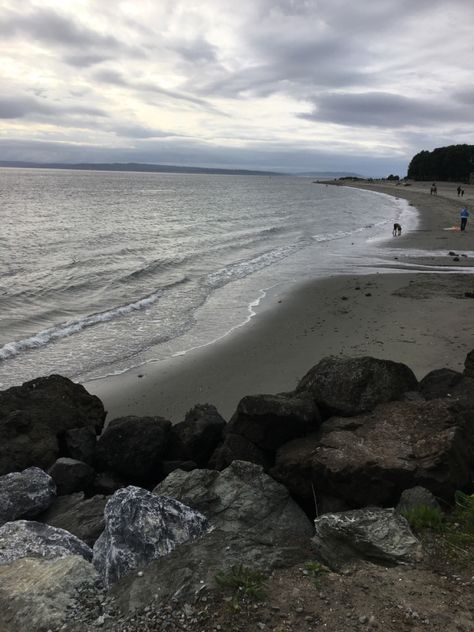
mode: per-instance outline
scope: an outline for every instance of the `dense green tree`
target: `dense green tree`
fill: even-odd
[[[470,173],[474,172],[474,145],[463,144],[437,148],[432,151],[421,151],[412,158],[408,168],[408,178],[416,180],[451,181],[469,182]]]

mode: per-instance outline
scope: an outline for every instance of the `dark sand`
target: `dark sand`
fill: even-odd
[[[372,275],[335,277],[309,283],[291,290],[270,295],[263,309],[245,326],[218,342],[165,361],[149,364],[121,375],[86,383],[87,390],[101,398],[109,412],[108,420],[124,415],[160,415],[178,423],[195,403],[213,403],[225,418],[230,417],[241,397],[254,393],[274,393],[292,390],[307,370],[327,355],[368,355],[404,362],[421,378],[432,369],[446,367],[462,371],[466,353],[474,348],[474,299],[465,297],[465,292],[474,292],[474,275],[456,273],[456,268],[474,267],[474,256],[461,257],[457,263],[447,252],[470,253],[474,252],[474,216],[471,205],[474,198],[474,187],[466,185],[464,199],[457,199],[456,184],[438,184],[438,196],[429,196],[429,183],[413,184],[409,187],[376,183],[358,186],[408,199],[420,212],[420,223],[417,230],[390,241],[390,247],[396,247],[398,258],[387,257],[387,269]],[[439,272],[427,273],[400,271],[410,259],[406,256],[405,249],[440,251],[437,255],[427,254],[426,258],[416,260],[416,265],[443,265],[449,273]],[[458,224],[461,204],[466,204],[473,215],[465,233],[443,230]]]

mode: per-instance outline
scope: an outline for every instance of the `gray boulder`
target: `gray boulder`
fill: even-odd
[[[65,558],[53,559],[24,558],[12,562],[5,566],[0,566],[0,605],[1,619],[0,628],[2,632],[44,632],[62,629],[67,623],[69,613],[79,606],[81,592],[93,590],[97,577],[97,573],[91,564],[79,556],[71,555]]]
[[[19,387],[13,387],[0,393],[0,475],[13,471],[21,470],[33,465],[46,469],[61,455],[62,438],[65,432],[72,428],[89,427],[97,432],[101,431],[106,413],[100,400],[95,396],[89,394],[84,387],[58,375],[52,375],[27,382]]]
[[[421,486],[416,486],[406,490],[402,493],[396,509],[399,513],[419,507],[426,507],[441,510],[440,506],[434,495],[427,489]]]
[[[406,365],[387,360],[382,360],[370,357],[349,358],[333,357],[327,357],[323,359],[304,376],[297,386],[296,393],[310,395],[326,417],[334,414],[338,415],[349,416],[372,410],[379,404],[390,401],[399,399],[404,392],[417,390],[418,384],[416,377]]]
[[[61,496],[57,498],[46,512],[37,518],[37,520],[54,527],[63,529],[71,533],[91,547],[95,542],[103,531],[105,527],[104,512],[106,503],[108,499],[102,495],[96,495],[91,498],[85,499],[83,493],[77,493],[69,496]]]
[[[53,478],[37,467],[31,467],[21,472],[14,472],[0,477],[0,525],[18,518],[31,518],[44,511],[50,506],[56,495],[56,487]]]
[[[373,562],[393,564],[414,562],[421,559],[421,549],[420,544],[411,531],[407,521],[392,509],[368,508],[359,510],[323,515],[315,520],[315,535],[312,541],[313,547],[320,559],[333,569],[342,570],[362,560]]]
[[[205,516],[173,499],[158,496],[140,488],[130,486],[116,492],[107,502],[105,510],[105,530],[94,545],[94,565],[108,587],[133,570],[169,553],[180,544],[197,538],[202,535],[210,528]]]
[[[0,565],[8,564],[17,559],[28,557],[54,558],[72,555],[80,555],[90,562],[92,558],[92,551],[86,544],[67,531],[34,521],[19,520],[7,523],[0,527]]]
[[[273,463],[273,456],[266,453],[246,438],[240,435],[228,432],[225,436],[223,443],[217,447],[209,460],[209,467],[217,470],[221,470],[229,466],[232,462],[237,460],[250,462],[260,465],[265,469],[270,468]]]
[[[96,452],[97,464],[99,468],[116,472],[129,481],[139,483],[155,483],[159,480],[161,472],[161,463],[166,452],[171,422],[160,417],[138,417],[130,416],[115,419],[109,424],[97,443]]]
[[[154,493],[178,499],[185,504],[205,514],[213,525],[226,532],[241,533],[252,533],[256,542],[264,542],[268,544],[287,543],[289,539],[298,540],[311,538],[313,530],[310,521],[301,509],[291,498],[286,488],[275,481],[263,471],[263,467],[247,462],[235,461],[221,473],[213,470],[174,471],[154,489]]]
[[[91,466],[81,461],[65,457],[61,457],[49,468],[48,473],[55,481],[58,495],[65,495],[80,491],[88,491],[92,485],[95,477],[95,471]]]
[[[194,461],[200,467],[206,466],[210,457],[221,440],[223,431],[226,426],[226,422],[220,415],[215,407],[209,404],[198,404],[187,412],[184,421],[171,427],[169,445],[166,456],[168,460]]]
[[[309,398],[286,395],[251,395],[241,399],[235,412],[227,427],[226,432],[242,436],[265,452],[272,453],[283,444],[293,439],[307,434],[316,430],[321,421],[319,412],[314,402]]]
[[[290,442],[279,449],[271,474],[286,486],[293,495],[307,503],[312,503],[314,495],[326,494],[343,499],[353,508],[374,505],[394,506],[403,490],[418,485],[424,486],[438,496],[450,501],[456,489],[462,489],[470,485],[473,462],[474,416],[450,401],[437,399],[425,402],[393,402],[381,405],[371,413],[350,418],[336,416],[324,423],[320,431],[308,437]]]

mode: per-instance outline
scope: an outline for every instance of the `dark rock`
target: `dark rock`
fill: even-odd
[[[94,556],[93,563],[107,586],[109,586],[133,570],[169,553],[180,544],[198,537],[207,531],[209,526],[205,516],[173,499],[159,496],[140,488],[131,486],[118,491],[108,500],[105,510],[105,530],[94,545]]]
[[[69,496],[61,496],[56,499],[48,510],[36,519],[51,526],[63,529],[71,533],[91,547],[95,542],[105,528],[104,513],[107,497],[101,495],[97,495],[86,500],[83,493],[77,493]]]
[[[163,476],[167,476],[172,472],[178,469],[185,471],[190,471],[198,468],[197,464],[193,461],[163,461],[162,468]]]
[[[63,558],[52,559],[22,558],[0,568],[0,604],[1,620],[0,629],[4,632],[43,632],[57,630],[69,630],[67,622],[68,615],[79,607],[80,595],[86,590],[93,591],[98,576],[92,565],[81,557],[73,555]]]
[[[406,391],[417,390],[418,383],[412,371],[404,364],[369,357],[351,358],[327,357],[322,360],[305,375],[298,385],[297,393],[310,395],[326,415],[333,414],[349,416],[374,409],[377,404],[398,399]]]
[[[456,255],[458,254],[453,251],[449,251],[448,255],[451,256],[458,256]]]
[[[0,525],[18,518],[28,518],[33,517],[47,509],[53,501],[56,495],[56,486],[52,478],[38,467],[31,467],[21,472],[14,472],[0,477]]]
[[[421,558],[421,546],[411,531],[406,520],[392,509],[369,508],[353,511],[330,514],[326,514],[315,520],[315,535],[312,542],[317,555],[322,561],[335,570],[342,570],[360,560],[379,562],[384,562],[389,564],[415,562]]]
[[[85,491],[89,490],[94,480],[95,472],[91,466],[83,462],[73,459],[65,457],[61,457],[49,468],[48,473],[55,480],[58,495],[64,495],[71,494],[78,491]]]
[[[157,482],[161,474],[160,464],[166,451],[171,422],[160,417],[138,417],[130,416],[116,419],[109,424],[97,443],[96,456],[98,467],[116,472],[129,481],[140,483]]]
[[[474,378],[474,349],[467,354],[465,361],[464,367],[464,375],[467,377]]]
[[[64,435],[65,451],[66,455],[73,459],[85,462],[90,465],[94,465],[95,453],[97,438],[94,428],[90,427],[85,427],[81,428],[74,428],[66,431]]]
[[[23,469],[33,465],[47,469],[60,455],[60,442],[64,433],[71,428],[90,427],[100,432],[105,418],[105,412],[101,401],[87,392],[84,387],[58,375],[52,375],[27,382],[19,387],[13,387],[0,393],[0,474]]]
[[[434,495],[427,489],[421,486],[417,486],[403,491],[401,495],[396,509],[399,513],[422,506],[437,509],[441,509],[439,504]]]
[[[450,501],[455,490],[462,489],[470,484],[473,453],[474,416],[447,400],[433,400],[428,402],[396,402],[380,405],[373,413],[351,418],[332,418],[323,425],[320,431],[304,439],[296,439],[279,449],[271,475],[286,485],[290,492],[307,506],[312,503],[314,495],[327,494],[341,498],[353,508],[371,505],[395,504],[403,490],[418,485],[424,486],[438,496]]]
[[[167,453],[167,460],[194,461],[200,467],[206,466],[210,457],[222,439],[222,434],[226,423],[214,406],[207,404],[198,404],[187,413],[184,421],[175,425],[171,428],[169,445]]]
[[[456,371],[446,368],[435,370],[429,373],[420,381],[419,385],[420,391],[427,400],[445,397],[450,392],[452,388],[462,380],[463,375]]]
[[[243,436],[230,433],[227,433],[222,444],[218,446],[209,460],[209,467],[218,470],[224,469],[236,460],[246,461],[261,465],[266,469],[270,467],[273,461],[272,456],[266,454]]]
[[[312,535],[313,529],[306,515],[291,498],[286,488],[265,474],[261,466],[246,462],[234,461],[231,465],[221,472],[213,470],[195,470],[191,472],[176,471],[172,473],[154,489],[154,493],[178,499],[185,504],[205,514],[213,525],[225,531],[240,533],[244,532],[253,533],[255,541],[270,544],[285,543],[289,540],[306,539]]]
[[[8,564],[17,559],[28,557],[54,558],[72,555],[79,555],[90,561],[92,557],[92,551],[86,544],[67,531],[34,521],[19,520],[13,522],[9,522],[0,527],[0,565]]]
[[[283,444],[293,439],[307,434],[315,430],[321,422],[318,409],[310,398],[281,395],[254,395],[247,396],[240,400],[236,411],[229,423],[226,432],[242,436],[265,452],[273,452]]]
[[[119,489],[124,487],[128,484],[114,472],[98,472],[94,480],[93,487],[92,489],[94,493],[103,495],[108,496],[113,494]]]

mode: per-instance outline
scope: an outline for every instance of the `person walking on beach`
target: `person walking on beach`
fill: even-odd
[[[466,207],[462,207],[460,215],[461,219],[461,225],[460,230],[463,231],[465,230],[467,222],[469,215],[469,213]]]
[[[462,191],[460,184],[457,188],[457,192],[458,198],[461,194],[461,189]]]

